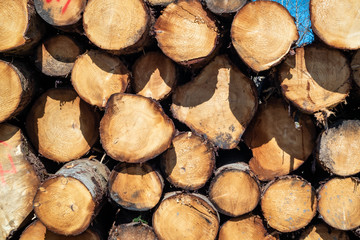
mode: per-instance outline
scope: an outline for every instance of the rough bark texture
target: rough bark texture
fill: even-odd
[[[111,228],[108,240],[139,240],[158,240],[152,228],[152,227],[149,226],[145,224],[138,222],[134,222],[132,223],[117,225],[113,225],[112,230]]]

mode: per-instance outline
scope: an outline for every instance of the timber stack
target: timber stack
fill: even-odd
[[[78,240],[136,240],[281,240],[285,239],[318,240],[336,239],[341,240],[359,239],[360,231],[360,0],[312,0],[308,1],[248,0],[0,0],[0,240],[55,240],[59,239]]]

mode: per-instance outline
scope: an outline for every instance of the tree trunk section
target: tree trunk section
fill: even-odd
[[[31,99],[34,94],[34,80],[32,74],[26,65],[20,62],[15,61],[11,63],[9,62],[0,60],[0,80],[1,84],[0,93],[0,122],[3,122],[15,116],[23,110],[29,103]]]
[[[254,83],[242,73],[224,56],[217,56],[210,64],[206,66],[198,76],[193,80],[184,85],[178,87],[173,94],[173,101],[171,108],[174,117],[184,123],[195,132],[212,142],[215,146],[225,149],[231,149],[237,146],[243,133],[254,115],[257,108],[257,96]]]
[[[151,21],[151,17],[145,3],[141,0],[90,0],[85,9],[83,17],[83,25],[86,35],[92,43],[101,48],[107,50],[111,50],[115,53],[120,54],[130,54],[142,50],[148,40]],[[105,16],[112,16],[110,17],[103,17]]]
[[[215,175],[211,182],[209,189],[209,200],[212,202],[219,212],[232,217],[236,217],[250,212],[257,206],[260,199],[261,194],[258,181],[250,171],[249,166],[242,162],[237,162],[239,163],[228,164],[221,167],[216,170]]]
[[[266,181],[272,180],[276,177],[288,174],[295,170],[305,162],[312,152],[315,145],[316,133],[314,124],[309,116],[298,113],[293,117],[289,116],[288,107],[279,99],[270,99],[267,103],[260,105],[259,109],[256,116],[244,135],[244,140],[247,146],[252,150],[253,156],[249,163],[250,168],[257,176],[259,180]]]
[[[167,240],[193,239],[204,240],[214,240],[217,236],[219,225],[219,216],[215,208],[205,196],[193,193],[189,193],[171,192],[166,195],[153,215],[153,219],[152,223],[156,234],[160,240],[166,239]]]
[[[156,100],[161,100],[167,97],[172,91],[175,87],[177,78],[176,67],[174,63],[168,58],[160,52],[149,52],[142,56],[137,60],[133,66],[133,70],[132,72],[134,77],[133,82],[133,88],[136,94],[146,97],[154,98],[152,99]]]
[[[346,0],[342,1],[332,0],[325,1],[321,0],[311,0],[310,5],[310,13],[312,29],[317,36],[328,45],[336,48],[352,50],[360,48],[360,24],[353,24],[360,22],[360,16],[358,13],[360,9],[360,2],[356,0]]]
[[[302,111],[306,113],[311,114],[325,109],[334,107],[338,104],[345,101],[345,99],[349,94],[351,85],[350,78],[350,68],[347,60],[340,51],[316,46],[311,46],[303,48],[296,48],[296,56],[289,56],[283,64],[281,64],[279,72],[280,84],[284,97]]]
[[[78,43],[74,41],[71,37],[64,35],[57,35],[48,39],[38,46],[36,53],[35,65],[43,74],[54,77],[64,77],[68,76],[71,72],[74,65],[76,59],[82,52],[82,50]]]
[[[205,0],[206,5],[209,10],[214,13],[220,15],[227,14],[231,13],[236,12],[244,6],[247,2],[247,0]]]
[[[146,211],[152,209],[160,200],[164,185],[162,177],[159,172],[154,169],[151,165],[145,163],[143,164],[136,164],[120,163],[113,170],[109,179],[109,191],[111,199],[124,208],[133,211]]]
[[[238,54],[247,65],[255,71],[258,72],[266,70],[278,64],[286,55],[289,51],[291,46],[298,38],[298,32],[294,21],[291,15],[281,4],[271,1],[255,1],[247,4],[242,8],[238,12],[234,18],[231,28],[231,35],[232,43]]]
[[[100,209],[101,203],[107,191],[107,183],[110,172],[108,168],[96,160],[82,159],[75,160],[64,165],[56,174],[45,181],[38,190],[34,199],[34,209],[35,213],[41,222],[45,225],[47,229],[55,233],[63,235],[77,235],[85,231],[94,217],[95,217]]]
[[[40,20],[36,13],[35,9],[33,5],[33,0],[24,0],[20,1],[0,1],[0,17],[1,21],[0,34],[0,52],[19,55],[25,54],[29,54],[31,50],[41,39],[45,32],[45,28],[43,24]]]
[[[200,64],[198,63],[208,61],[212,56],[216,49],[218,43],[219,33],[214,20],[203,8],[200,2],[195,0],[181,0],[179,1],[168,5],[157,20],[154,27],[158,44],[163,53],[176,62],[183,65]]]
[[[300,229],[308,225],[315,215],[317,208],[317,203],[316,194],[310,183],[303,179],[297,176],[286,176],[274,180],[270,182],[265,186],[261,201],[261,208],[264,216],[270,226],[275,229],[281,232],[292,232]]]
[[[176,187],[188,190],[196,190],[204,186],[213,173],[215,165],[215,152],[213,146],[201,137],[191,132],[185,132],[176,136],[172,141],[172,146],[163,154],[161,162],[161,167],[166,178],[170,183]]]
[[[158,240],[152,228],[152,227],[149,226],[145,224],[138,222],[134,222],[132,223],[117,225],[113,225],[112,230],[111,228],[109,236],[108,240]]]
[[[346,232],[335,229],[323,223],[321,223],[309,227],[302,233],[300,238],[298,239],[301,240],[326,240],[330,239],[343,240],[351,240]]]
[[[32,202],[39,186],[46,176],[46,172],[43,165],[37,157],[31,150],[27,141],[18,127],[3,122],[0,126],[0,224],[0,239],[5,239],[10,236],[13,232],[17,230],[31,212],[32,210]]]
[[[89,151],[91,147],[98,138],[98,122],[99,118],[96,112],[86,103],[82,101],[75,91],[68,89],[50,89],[42,95],[36,100],[27,116],[26,123],[26,129],[31,141],[40,154],[47,158],[57,162],[66,162],[79,158]]]
[[[76,236],[69,236],[59,235],[50,231],[48,231],[44,225],[38,220],[36,220],[24,230],[20,237],[20,240],[35,240],[33,239],[40,240],[101,240],[100,236],[94,231],[89,228],[84,232]]]
[[[360,204],[360,191],[359,186],[360,182],[359,178],[350,177],[346,178],[334,178],[328,181],[319,188],[318,193],[318,211],[321,216],[326,223],[335,228],[341,230],[351,230],[356,228],[360,226],[360,218],[359,214]]]
[[[152,6],[156,7],[157,6],[164,7],[170,4],[171,3],[175,2],[175,0],[145,0],[146,2]]]
[[[335,174],[341,176],[347,176],[354,175],[360,172],[360,155],[359,151],[360,145],[360,120],[347,120],[346,121],[342,121],[331,127],[323,131],[320,135],[318,139],[317,149],[316,153],[317,159],[321,166],[327,171],[332,174]]]
[[[104,108],[110,96],[115,93],[122,93],[127,90],[130,79],[130,72],[120,59],[103,51],[97,50],[90,50],[76,59],[71,76],[71,82],[80,97],[89,104]]]
[[[247,215],[236,218],[233,218],[224,223],[221,227],[218,240],[276,240],[280,239],[275,235],[270,235],[266,230],[263,224],[261,217],[256,215]]]
[[[174,125],[172,121],[163,111],[160,104],[149,98],[141,96],[130,94],[117,93],[112,95],[108,101],[105,113],[100,124],[100,135],[103,148],[110,157],[116,160],[131,163],[135,163],[144,162],[155,157],[165,151],[170,145],[175,132]]]

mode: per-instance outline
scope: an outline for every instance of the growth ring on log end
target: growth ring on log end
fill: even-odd
[[[360,9],[360,1],[356,0],[310,0],[310,13],[312,29],[319,38],[327,44],[333,47],[343,49],[354,50],[360,48],[360,17],[359,13]]]
[[[100,132],[101,142],[104,149],[109,156],[116,160],[125,162],[134,163],[144,162],[155,157],[165,151],[170,145],[175,132],[175,128],[173,122],[164,112],[160,104],[153,100],[142,96],[130,94],[118,93],[112,95],[108,101],[105,113],[100,124]]]
[[[139,222],[134,222],[126,224],[114,225],[113,226],[110,231],[108,240],[158,240],[158,239],[154,232],[153,228],[149,226],[146,224]]]
[[[215,22],[203,8],[200,2],[196,0],[182,0],[168,5],[157,20],[154,26],[157,41],[160,48],[167,56],[176,62],[185,65],[189,65],[207,60],[211,57],[216,47],[219,35]]]
[[[294,21],[289,12],[280,3],[269,1],[255,1],[247,4],[242,8],[238,12],[234,18],[231,28],[231,35],[232,43],[237,52],[244,62],[251,68],[257,72],[269,69],[271,67],[277,64],[283,59],[290,49],[291,45],[298,39],[298,32]]]

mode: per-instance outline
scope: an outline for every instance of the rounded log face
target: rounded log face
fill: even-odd
[[[248,147],[252,150],[253,156],[249,163],[250,168],[257,176],[259,180],[266,181],[271,180],[279,176],[285,175],[295,170],[306,161],[312,152],[315,145],[316,132],[315,127],[309,116],[300,114],[295,118],[298,118],[297,125],[291,116],[289,116],[288,109],[280,99],[273,99],[260,106],[256,116],[244,135],[244,140]]]
[[[236,164],[230,164],[222,167],[217,170],[209,188],[209,200],[215,205],[219,212],[229,216],[233,216],[233,217],[242,215],[251,211],[256,207],[260,199],[260,190],[257,181],[249,173],[249,166],[238,163]]]
[[[217,44],[218,32],[215,21],[210,18],[208,13],[204,10],[200,2],[195,0],[181,0],[176,3],[172,3],[167,6],[157,20],[154,27],[159,47],[165,54],[176,62],[187,65],[190,64],[197,63],[208,58],[213,52]]]
[[[359,86],[360,88],[360,51],[357,51],[353,58],[351,62],[351,66],[353,77],[354,80],[358,87]]]
[[[296,176],[288,176],[275,180],[267,185],[263,194],[261,202],[261,208],[265,218],[271,227],[281,232],[292,232],[302,228],[309,224],[315,215],[316,213],[317,205],[316,194],[310,183]]]
[[[130,81],[130,72],[118,57],[113,56],[105,52],[96,50],[90,50],[76,59],[71,76],[72,85],[82,99],[91,105],[95,105],[101,108],[105,107],[109,97],[115,93],[121,93],[125,92]]]
[[[20,237],[20,240],[32,240],[36,239],[37,240],[100,240],[100,236],[95,232],[89,229],[79,235],[75,236],[69,236],[59,235],[46,230],[46,228],[40,221],[36,220],[24,230]]]
[[[360,48],[360,16],[358,13],[360,10],[360,2],[356,0],[330,0],[326,1],[322,0],[311,0],[310,5],[310,12],[312,28],[315,34],[328,45],[337,48],[354,50]]]
[[[175,86],[176,82],[176,67],[174,63],[168,58],[159,52],[149,52],[144,55],[137,60],[134,65],[132,73],[134,77],[133,84],[133,88],[136,94],[143,96],[152,98],[156,100],[161,100],[168,96]]]
[[[137,223],[122,224],[117,226],[113,226],[110,232],[108,240],[158,240],[152,228],[145,224],[136,222]]]
[[[163,111],[160,105],[155,101],[145,97],[136,95],[119,93],[112,95],[107,104],[105,113],[100,124],[100,134],[102,146],[109,156],[116,160],[126,162],[133,163],[144,162],[155,157],[163,152],[170,146],[175,130],[173,122]]]
[[[236,12],[242,7],[246,4],[247,1],[245,0],[205,0],[206,5],[208,9],[212,12],[216,14],[224,14]]]
[[[350,178],[335,178],[330,180],[323,185],[318,192],[318,210],[324,221],[331,226],[337,229],[342,230],[351,230],[356,228],[360,226],[360,190],[359,188],[360,180],[357,178],[348,177]]]
[[[59,162],[65,162],[79,158],[87,152],[95,142],[98,136],[98,115],[88,104],[82,101],[75,91],[68,89],[50,89],[38,98],[28,114],[26,121],[26,129],[31,141],[40,154],[47,158]]]
[[[279,63],[288,52],[291,46],[298,38],[298,34],[296,26],[293,19],[287,10],[283,6],[278,3],[270,1],[255,1],[247,4],[242,8],[239,11],[234,18],[231,28],[231,33],[232,43],[239,55],[246,64],[255,71],[259,72],[260,71],[266,70]]]
[[[299,239],[300,240],[326,240],[330,239],[343,240],[349,240],[349,237],[346,232],[335,229],[323,223],[319,223],[321,224],[314,225],[309,227],[304,231]]]
[[[84,30],[89,40],[102,49],[111,50],[122,50],[136,44],[148,30],[149,26],[150,17],[143,1],[141,0],[90,0],[86,6],[83,18],[83,22]]]
[[[80,19],[85,8],[87,0],[60,0],[62,1],[56,0],[34,0],[35,8],[37,12],[41,17],[43,19],[48,23],[55,26],[66,26],[71,25],[77,23]]]
[[[356,174],[360,172],[360,155],[359,151],[360,145],[360,120],[348,120],[347,121],[343,121],[332,127],[327,129],[323,132],[321,134],[318,140],[317,153],[317,158],[322,167],[329,172],[337,175],[344,176],[348,176]]]
[[[81,54],[81,50],[78,44],[74,40],[67,36],[63,35],[58,35],[47,40],[37,48],[37,53],[35,62],[35,66],[44,74],[50,76],[64,76],[69,75],[74,65],[76,58]]]
[[[134,164],[120,163],[112,172],[109,182],[109,188],[110,196],[113,200],[124,208],[135,211],[146,211],[153,208],[159,201],[162,195],[163,185],[163,180],[160,174],[147,164]]]
[[[167,179],[170,183],[177,187],[188,190],[196,190],[202,187],[212,175],[215,164],[215,153],[211,145],[202,138],[190,132],[185,132],[175,137],[172,142],[172,147],[167,150],[162,157],[161,165]]]
[[[36,156],[29,152],[26,141],[19,128],[9,124],[4,123],[0,125],[0,210],[0,239],[6,239],[12,231],[15,231],[30,213],[32,210],[32,201],[40,184],[40,179],[32,165],[31,159],[32,157],[35,162]]]
[[[208,65],[203,70],[195,79],[184,85],[178,87],[173,94],[173,102],[171,109],[173,116],[188,126],[195,132],[201,135],[219,148],[228,149],[235,148],[239,142],[242,135],[254,115],[257,108],[257,95],[253,83],[224,56],[218,56]]]
[[[268,235],[268,234],[263,224],[262,220],[260,216],[245,215],[245,216],[230,219],[222,225],[219,234],[219,240],[245,240],[243,239],[250,240],[277,240],[278,238],[274,236]]]
[[[303,48],[296,48],[296,56],[289,56],[280,67],[279,73],[281,86],[283,95],[302,111],[310,114],[327,108],[336,106],[339,102],[344,102],[350,91],[351,84],[350,79],[350,68],[346,59],[341,52],[333,49],[329,49],[322,47],[310,46]]]
[[[155,232],[159,239],[176,240],[184,239],[215,240],[219,226],[219,216],[215,209],[205,197],[199,194],[188,194],[175,192],[168,194],[160,204],[158,208],[153,215],[153,219],[152,222]]]

